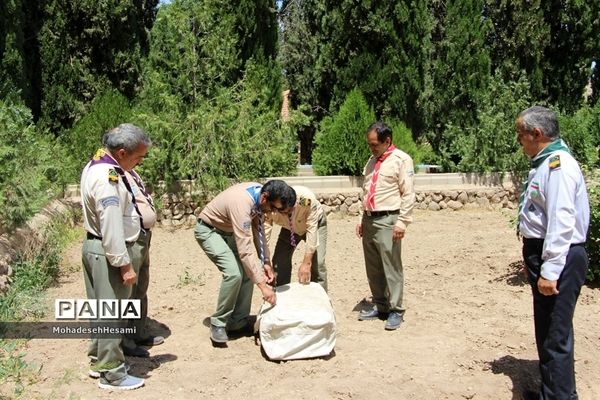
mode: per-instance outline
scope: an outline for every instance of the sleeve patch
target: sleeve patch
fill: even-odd
[[[100,201],[103,207],[106,208],[110,206],[119,206],[119,198],[116,196],[112,196],[101,199]]]
[[[251,221],[244,221],[242,227],[243,225],[243,229],[247,231],[251,229],[252,224]]]
[[[115,169],[112,168],[108,170],[108,181],[111,183],[118,183],[119,177],[119,176]]]
[[[307,198],[301,197],[298,202],[299,205],[302,206],[306,207],[310,207],[311,203],[311,199]]]
[[[556,156],[552,156],[549,161],[549,168],[551,171],[561,167],[560,156],[558,155],[554,155]]]

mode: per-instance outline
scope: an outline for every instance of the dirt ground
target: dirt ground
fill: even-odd
[[[87,376],[86,339],[30,340],[27,345],[27,360],[41,366],[37,381],[28,386],[22,398],[31,399],[264,399],[439,399],[521,399],[521,390],[537,388],[539,380],[534,340],[530,289],[520,270],[520,245],[509,223],[509,217],[500,212],[472,211],[432,212],[418,211],[403,243],[405,278],[405,322],[398,331],[384,331],[384,321],[357,321],[357,311],[369,293],[360,241],[354,236],[355,219],[330,217],[327,261],[329,273],[329,293],[337,318],[337,342],[334,353],[327,358],[281,362],[268,361],[252,336],[229,341],[227,348],[215,348],[210,342],[205,320],[213,311],[221,276],[195,241],[192,229],[155,230],[151,253],[150,315],[155,332],[167,336],[164,344],[151,349],[149,359],[129,358],[133,375],[146,378],[146,386],[130,393],[99,390],[95,381]],[[580,297],[575,318],[577,384],[581,400],[599,400],[600,345],[600,289],[585,286]],[[85,298],[80,265],[80,243],[75,243],[66,252],[64,272],[59,285],[49,292],[49,301],[55,298]],[[260,293],[255,288],[253,314],[260,308]]]

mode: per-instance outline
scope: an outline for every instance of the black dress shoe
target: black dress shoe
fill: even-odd
[[[210,329],[210,337],[213,342],[218,343],[225,343],[229,340],[225,327],[219,327],[211,324]]]
[[[379,310],[375,307],[374,307],[370,310],[366,310],[360,311],[358,318],[359,321],[372,320],[380,318],[385,318],[387,315],[387,313],[383,313],[378,311]]]
[[[390,312],[388,317],[386,321],[385,328],[387,330],[395,330],[399,328],[403,321],[403,317],[400,313],[393,311],[394,312]]]
[[[164,337],[162,336],[148,336],[147,338],[136,340],[135,343],[140,346],[145,346],[150,347],[159,345],[163,343],[164,343]]]
[[[529,390],[525,390],[522,394],[522,396],[523,400],[539,400],[540,398],[540,394],[537,392]]]
[[[236,338],[253,336],[254,332],[253,328],[249,323],[238,329],[232,330],[226,330],[226,332],[229,338]]]
[[[143,358],[147,358],[150,356],[149,351],[141,347],[138,346],[134,347],[123,347],[123,352],[125,356],[138,357]]]

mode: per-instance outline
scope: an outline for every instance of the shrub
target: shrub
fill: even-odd
[[[55,217],[39,234],[28,241],[27,246],[16,258],[12,264],[13,271],[12,282],[8,290],[0,299],[0,321],[17,321],[25,319],[38,319],[44,316],[45,312],[44,306],[45,302],[39,300],[45,295],[45,290],[55,281],[59,274],[60,256],[62,249],[76,238],[76,230],[72,228],[72,222],[76,217],[72,212],[60,217]]]
[[[58,156],[62,154],[52,145],[51,139],[47,134],[38,131],[33,124],[30,110],[22,104],[18,104],[8,100],[0,100],[0,163],[2,170],[0,177],[0,233],[12,229],[25,221],[47,203],[52,194],[53,184],[61,170],[58,166]]]
[[[515,124],[515,119],[520,112],[530,106],[529,95],[529,84],[524,78],[516,82],[504,82],[497,76],[490,80],[490,86],[484,97],[482,106],[478,114],[478,124],[472,127],[464,128],[450,125],[445,133],[446,150],[451,154],[459,154],[458,170],[465,172],[510,172],[522,176],[527,169],[527,160],[520,149],[516,139]]]
[[[376,119],[375,115],[358,88],[349,93],[337,114],[332,117],[325,117],[321,123],[315,139],[317,146],[313,154],[313,168],[318,175],[362,175],[363,168],[370,155],[366,140],[366,130]],[[422,162],[429,162],[436,159],[429,145],[419,145],[413,140],[412,133],[403,122],[396,120],[386,121],[392,130],[394,145],[411,156],[415,165]]]
[[[395,146],[411,156],[412,159],[415,166],[421,163],[433,161],[435,157],[432,157],[433,152],[430,146],[416,144],[413,139],[411,130],[402,122],[398,121],[390,121],[390,127],[393,133],[393,142]]]
[[[573,155],[581,164],[591,167],[597,164],[598,160],[598,155],[596,135],[594,131],[594,124],[592,110],[587,106],[582,108],[572,115],[558,114],[561,135],[567,143]]]
[[[110,90],[99,96],[91,103],[89,112],[75,123],[73,127],[62,134],[59,139],[67,158],[64,163],[61,178],[62,183],[73,183],[79,181],[82,169],[101,145],[102,134],[122,123],[129,122],[132,116],[132,110],[128,100],[116,90]]]
[[[321,122],[315,137],[316,147],[313,152],[312,158],[314,171],[319,175],[361,175],[364,166],[369,156],[369,151],[366,144],[365,135],[367,127],[375,121],[375,114],[358,88],[348,94],[336,115],[325,117]]]
[[[600,204],[600,173],[597,169],[596,171],[588,171],[587,175],[588,179],[588,184],[590,207],[590,225],[588,233],[588,237],[586,245],[589,259],[589,267],[587,277],[589,281],[600,281],[600,207],[597,206]]]

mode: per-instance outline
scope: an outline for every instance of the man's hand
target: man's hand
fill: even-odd
[[[547,280],[541,277],[538,280],[537,284],[539,292],[544,295],[547,296],[557,295],[559,292],[557,288],[557,281],[553,281]]]
[[[273,269],[270,263],[265,262],[264,267],[264,271],[266,278],[266,282],[269,283],[269,284],[274,282],[275,278],[275,274]]]
[[[298,272],[298,278],[300,283],[303,284],[307,284],[310,282],[311,276],[311,262],[303,262],[300,266]]]
[[[264,282],[258,284],[258,286],[261,291],[263,300],[266,301],[272,305],[276,305],[276,294],[271,287]]]
[[[393,231],[393,236],[392,238],[394,242],[398,241],[404,238],[405,233],[406,232],[397,226],[394,226]]]
[[[132,267],[131,263],[120,267],[120,270],[123,281],[124,286],[130,286],[136,283],[137,279],[137,275]]]
[[[362,238],[363,234],[363,228],[362,224],[357,224],[356,227],[355,232],[357,237]]]

